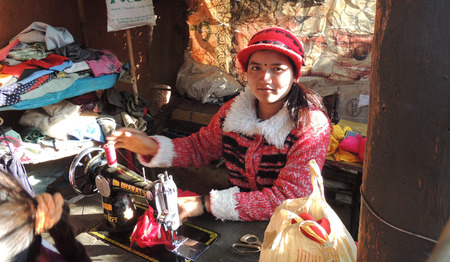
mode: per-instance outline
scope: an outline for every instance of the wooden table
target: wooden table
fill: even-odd
[[[351,180],[350,182],[353,186],[350,192],[352,200],[350,205],[351,209],[351,219],[350,232],[353,238],[357,241],[359,224],[360,206],[360,187],[362,182],[363,164],[361,163],[352,163],[348,162],[336,161],[333,156],[327,156],[325,163],[325,168],[331,168],[343,175],[342,177],[338,176],[333,176],[333,178],[339,181],[348,182]],[[340,120],[339,125],[343,130],[345,126],[349,126],[352,130],[361,133],[362,137],[367,135],[367,124],[363,123],[354,122],[345,120]]]
[[[222,221],[217,219],[210,214],[205,214],[199,217],[189,218],[189,222],[196,224],[218,233],[219,237],[195,262],[207,262],[212,261],[219,262],[221,261],[226,262],[230,261],[249,262],[258,262],[261,253],[239,253],[232,248],[233,243],[239,242],[239,240],[243,235],[251,233],[257,236],[262,243],[264,239],[264,233],[270,221],[254,221],[250,222],[238,221]]]
[[[325,161],[324,168],[334,168],[336,171],[338,168],[338,175],[331,178],[346,183],[348,183],[351,179],[352,189],[345,193],[351,194],[351,202],[350,206],[351,210],[350,221],[350,227],[349,231],[354,239],[357,240],[358,236],[359,221],[360,209],[360,188],[362,181],[362,177],[363,167],[362,163],[350,163],[333,160],[335,159],[331,156],[328,156]],[[328,178],[323,171],[324,175],[324,179]],[[324,190],[327,191],[327,188]]]

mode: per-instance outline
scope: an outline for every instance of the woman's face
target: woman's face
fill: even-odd
[[[280,108],[285,99],[286,96],[290,90],[294,80],[294,69],[288,57],[278,52],[269,50],[261,50],[252,54],[249,60],[247,72],[247,77],[248,85],[253,93],[261,104],[279,104]]]

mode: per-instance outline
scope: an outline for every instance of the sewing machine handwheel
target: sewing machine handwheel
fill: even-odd
[[[97,193],[98,191],[95,184],[96,169],[103,166],[107,164],[106,159],[105,152],[103,148],[97,147],[92,147],[84,150],[79,154],[76,157],[72,162],[69,171],[69,181],[72,186],[77,193],[85,195],[91,195]]]

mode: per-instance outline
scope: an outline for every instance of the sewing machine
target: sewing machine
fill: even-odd
[[[115,155],[115,150],[113,146],[105,144],[103,148],[99,147],[94,147],[86,149],[76,156],[72,162],[69,171],[69,181],[73,188],[78,194],[89,195],[100,193],[102,197],[102,202],[106,227],[111,231],[116,232],[133,229],[136,224],[138,216],[137,210],[133,199],[136,197],[144,198],[148,205],[154,207],[154,214],[157,221],[169,235],[172,247],[168,250],[187,259],[194,260],[210,246],[203,243],[177,234],[177,230],[180,226],[180,220],[178,212],[177,198],[178,196],[177,187],[172,178],[167,172],[158,175],[158,179],[154,181],[150,181],[117,162]]]

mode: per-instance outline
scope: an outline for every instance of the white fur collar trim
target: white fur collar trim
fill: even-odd
[[[251,136],[253,135],[260,134],[266,139],[269,144],[275,145],[279,149],[283,148],[286,139],[288,135],[295,126],[289,116],[288,110],[284,107],[275,115],[269,119],[263,121],[257,118],[257,112],[256,108],[255,97],[248,87],[247,87],[234,101],[226,117],[223,130],[226,132],[233,132],[240,133]]]

